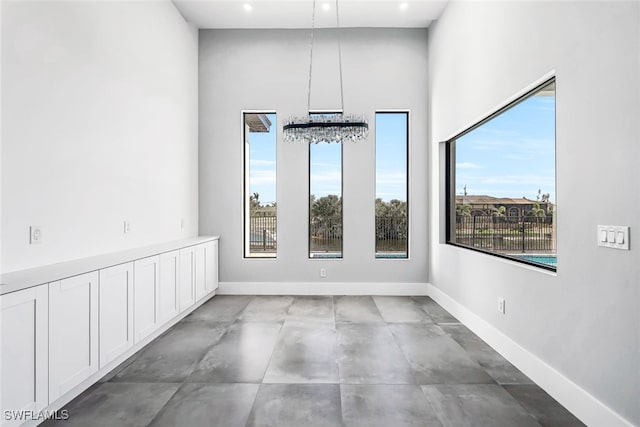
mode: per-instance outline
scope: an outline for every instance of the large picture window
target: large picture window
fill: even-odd
[[[375,258],[408,258],[408,126],[409,112],[377,112],[375,121],[376,175],[375,230],[376,235]]]
[[[497,255],[552,270],[556,270],[556,237],[555,110],[555,79],[551,79],[447,142],[448,193],[447,238],[448,243]]]
[[[271,112],[243,112],[244,137],[244,257],[259,258],[276,257],[277,249],[277,217],[276,184],[276,114]]]
[[[343,253],[342,173],[342,144],[338,142],[309,144],[309,258],[342,258]],[[314,113],[310,116],[331,116],[337,113]]]

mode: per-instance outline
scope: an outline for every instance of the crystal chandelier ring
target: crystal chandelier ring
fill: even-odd
[[[312,116],[310,112],[311,100],[311,89],[313,58],[316,1],[313,0],[312,27],[310,41],[310,53],[308,87],[307,115],[300,117],[291,117],[286,121],[283,127],[284,141],[289,142],[320,143],[329,143],[334,142],[341,143],[345,141],[357,141],[366,139],[368,135],[368,124],[365,116],[357,114],[344,114],[344,98],[342,68],[342,58],[338,1],[336,0],[336,26],[338,33],[338,53],[340,77],[340,91],[341,109],[340,113],[333,115],[320,115]]]

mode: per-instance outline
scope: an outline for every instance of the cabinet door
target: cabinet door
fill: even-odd
[[[144,339],[157,329],[159,325],[158,306],[159,272],[160,256],[155,256],[134,261],[134,340],[136,343]]]
[[[100,270],[99,295],[99,307],[100,329],[99,333],[100,343],[100,367],[102,368],[122,354],[133,345],[133,263],[127,263]]]
[[[2,320],[1,333],[2,362],[1,391],[2,426],[18,425],[21,420],[12,420],[5,416],[5,411],[39,411],[48,405],[48,285],[41,285],[36,287],[0,296],[0,315]]]
[[[207,294],[212,292],[219,287],[218,268],[218,240],[214,240],[216,241],[209,242],[205,244],[206,256],[206,266],[205,270],[206,278],[206,290]]]
[[[179,295],[179,301],[180,311],[182,311],[194,304],[195,300],[195,291],[194,287],[195,283],[195,251],[194,247],[180,249],[180,277],[179,286],[180,290]]]
[[[200,300],[207,294],[206,271],[207,257],[208,255],[205,244],[202,244],[195,247],[195,295],[196,301]]]
[[[98,371],[98,272],[93,272],[54,282],[49,284],[49,401],[53,402],[58,398]]]
[[[159,314],[160,322],[162,323],[178,315],[179,311],[178,282],[179,284],[179,251],[174,251],[160,255],[159,302]]]

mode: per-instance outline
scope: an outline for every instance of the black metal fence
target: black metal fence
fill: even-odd
[[[277,246],[277,236],[276,232],[277,228],[277,218],[274,214],[270,216],[254,216],[250,217],[250,253],[271,253],[276,252]]]
[[[408,245],[408,226],[406,217],[376,217],[375,221],[376,233],[376,252],[397,253],[406,253]],[[320,220],[312,218],[310,226],[310,252],[342,252],[342,221]],[[277,236],[276,232],[277,218],[274,214],[273,216],[251,216],[250,221],[250,253],[266,253],[275,252],[277,248]]]
[[[455,226],[455,243],[487,250],[503,252],[542,253],[555,253],[555,245],[552,218],[528,217],[502,217],[480,216],[457,216]]]
[[[408,250],[408,222],[406,216],[396,217],[380,216],[376,216],[376,253],[384,252],[387,253],[402,253],[406,254]]]
[[[315,218],[311,218],[310,229],[310,252],[314,253],[319,252],[342,252],[342,221],[328,220],[322,220]]]

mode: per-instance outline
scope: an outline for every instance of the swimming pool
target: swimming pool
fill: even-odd
[[[519,255],[518,258],[528,261],[536,263],[543,264],[555,267],[557,267],[557,259],[555,255]]]

